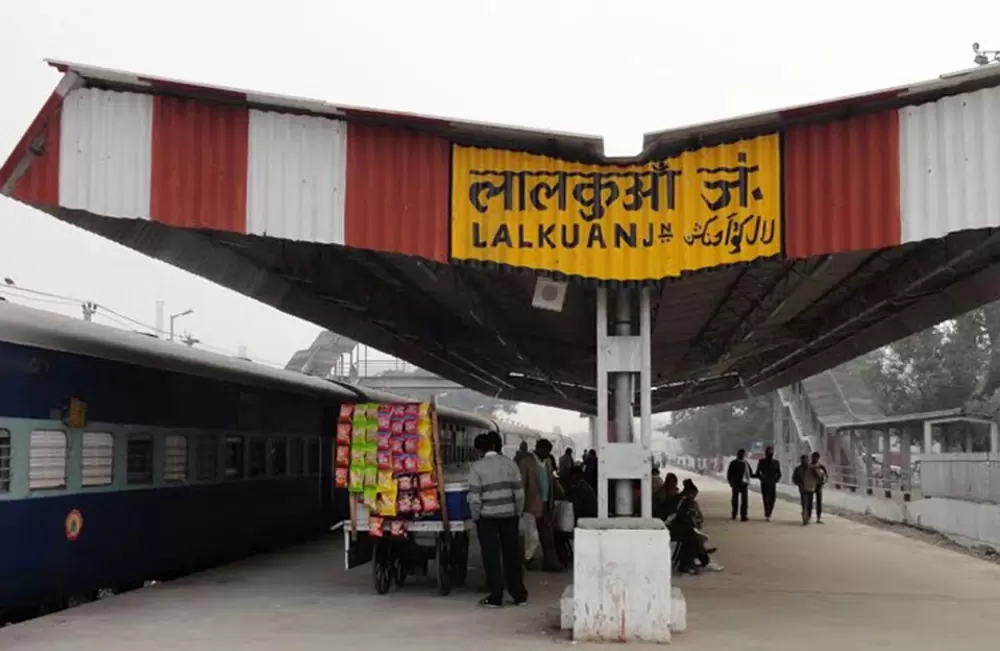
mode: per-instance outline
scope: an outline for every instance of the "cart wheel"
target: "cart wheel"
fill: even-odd
[[[451,564],[451,545],[447,534],[442,533],[437,535],[436,552],[436,568],[439,594],[443,596],[449,595],[452,589]]]
[[[451,559],[451,573],[452,583],[456,586],[463,586],[466,580],[468,564],[469,546],[469,535],[465,532],[460,532],[455,534],[452,542]]]
[[[388,547],[383,543],[376,543],[375,551],[372,563],[373,569],[373,576],[375,589],[378,594],[383,595],[389,592],[395,574],[392,559]]]
[[[394,572],[395,583],[397,587],[403,587],[409,574],[408,569],[403,562],[397,562],[395,566],[395,574]]]

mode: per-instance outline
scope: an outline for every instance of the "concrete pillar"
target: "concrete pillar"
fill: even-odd
[[[923,445],[922,452],[924,455],[931,454],[933,450],[933,427],[931,421],[923,421]]]
[[[995,421],[990,423],[990,453],[993,455],[1000,455],[1000,428]]]
[[[891,462],[890,455],[892,451],[892,429],[887,427],[882,434],[883,447],[882,454],[882,486],[885,492],[885,497],[891,497]]]
[[[856,490],[858,482],[857,463],[857,445],[856,440],[857,436],[855,430],[851,429],[847,431],[847,442],[848,462],[847,464],[848,472],[844,482],[849,485],[850,490],[853,492]]]
[[[972,453],[974,450],[974,445],[973,432],[967,429],[965,439],[964,452],[968,453]]]
[[[907,423],[902,426],[900,447],[901,455],[901,484],[900,488],[904,495],[904,500],[909,501],[912,488],[912,479],[911,446],[912,448],[911,436],[912,426]]]
[[[873,454],[876,449],[876,438],[872,429],[864,429],[865,445],[865,456],[864,460],[865,466],[865,479],[866,493],[870,496],[873,492],[874,481],[873,474]]]

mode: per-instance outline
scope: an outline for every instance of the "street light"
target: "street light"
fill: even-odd
[[[170,328],[169,337],[170,341],[174,341],[174,324],[176,319],[192,314],[194,310],[192,309],[188,309],[184,311],[176,314],[171,315],[169,318]]]

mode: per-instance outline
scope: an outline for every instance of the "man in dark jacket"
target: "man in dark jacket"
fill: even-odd
[[[814,494],[816,518],[816,523],[822,523],[823,489],[828,478],[828,472],[826,467],[821,461],[821,456],[819,452],[813,452],[811,456],[811,464],[810,464],[817,481]]]
[[[738,510],[741,521],[748,522],[748,491],[752,473],[750,465],[746,458],[746,453],[744,449],[739,449],[736,458],[730,464],[727,470],[727,480],[731,488],[731,518],[736,521]]]
[[[765,518],[770,522],[776,501],[776,487],[782,476],[780,462],[774,458],[774,450],[772,446],[768,446],[765,450],[765,457],[759,460],[755,474],[760,481],[760,485]]]

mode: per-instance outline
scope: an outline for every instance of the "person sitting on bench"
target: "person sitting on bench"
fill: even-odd
[[[676,515],[671,524],[671,534],[678,542],[678,569],[679,573],[698,574],[701,570],[712,571],[722,571],[723,567],[710,559],[709,551],[706,547],[707,535],[703,534],[704,517],[697,502],[698,488],[690,479],[685,479],[684,484],[683,496]],[[700,570],[695,562],[701,565]]]

